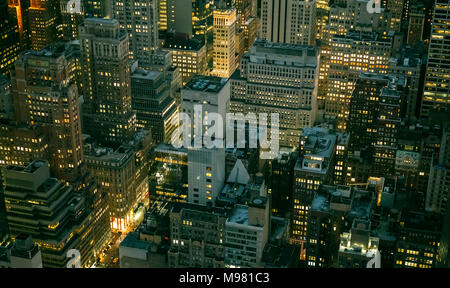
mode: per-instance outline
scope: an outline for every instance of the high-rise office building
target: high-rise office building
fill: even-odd
[[[436,267],[437,263],[439,245],[442,228],[442,220],[435,214],[419,211],[406,211],[401,216],[402,224],[398,232],[399,240],[397,241],[394,256],[394,268],[431,268]]]
[[[171,1],[169,0],[159,0],[158,3],[158,11],[157,9],[158,15],[158,30],[161,31],[165,31],[168,29],[169,13],[168,9],[171,8]]]
[[[261,7],[261,36],[262,38],[272,42],[286,43],[308,45],[315,45],[315,41],[317,32],[316,13],[316,0],[284,0],[280,1],[262,0]]]
[[[440,147],[442,143],[443,125],[438,125],[427,120],[420,120],[416,121],[402,121],[398,136],[398,145],[396,161],[397,161],[396,167],[398,175],[404,175],[407,187],[417,190],[421,198],[419,207],[425,208],[428,186],[431,179],[430,174],[435,163],[439,163],[437,157],[440,152]],[[440,199],[439,192],[431,197],[429,193],[429,203],[435,202],[430,200],[437,196],[436,200]],[[435,182],[437,190],[442,182]],[[427,207],[432,208],[431,205]]]
[[[20,49],[20,38],[18,22],[16,17],[9,12],[8,4],[7,0],[0,0],[0,39],[2,39],[0,46],[0,74],[2,74],[9,77],[9,72],[12,67],[14,62],[18,57],[18,53]]]
[[[271,218],[270,203],[270,198],[262,197],[256,197],[247,205],[236,204],[231,212],[225,224],[225,267],[236,268],[257,268],[261,267],[261,261],[263,256],[263,252],[269,238]]]
[[[406,85],[406,80],[403,78],[397,78],[383,74],[365,73],[361,73],[354,90],[352,94],[352,99],[350,105],[349,119],[347,123],[347,128],[350,134],[350,153],[355,155],[356,151],[373,151],[373,159],[372,176],[378,176],[385,175],[385,173],[394,174],[397,145],[398,132],[400,128],[401,114],[403,110],[402,105],[405,97],[404,92]]]
[[[389,29],[395,31],[400,32],[401,28],[401,23],[403,14],[404,0],[389,0],[386,5],[387,15],[389,23]]]
[[[112,10],[112,1],[114,0],[81,0],[83,5],[83,9],[86,17],[104,18],[105,17],[111,18]]]
[[[183,203],[177,203],[170,209],[170,237],[171,241],[168,256],[169,267],[191,268],[195,267],[199,268],[203,267],[208,268],[224,268],[225,248],[225,226],[229,213],[228,209],[216,207],[215,208],[198,205]]]
[[[329,19],[330,13],[330,0],[316,0],[316,15],[317,34],[316,39],[322,39],[323,35],[324,26],[327,25]]]
[[[316,115],[318,60],[317,49],[308,46],[272,43],[265,41],[256,41],[248,53],[242,58],[240,69],[231,77],[231,101],[230,110],[234,113],[279,113],[280,117],[279,127],[280,131],[279,140],[280,146],[293,147],[298,146],[300,133],[303,128],[313,126],[316,120]]]
[[[119,21],[121,30],[128,33],[130,58],[139,61],[139,67],[145,67],[150,64],[151,56],[158,47],[157,8],[157,0],[122,1],[119,0],[113,0],[113,18]]]
[[[53,175],[62,181],[74,181],[83,174],[82,168],[83,160],[79,99],[77,87],[72,80],[73,57],[70,50],[63,42],[39,51],[30,51],[20,56],[15,64],[15,68],[12,74],[12,92],[14,99],[16,121],[23,124],[42,126],[46,134],[51,155],[49,161]]]
[[[119,21],[112,19],[87,18],[80,28],[81,64],[84,72],[82,81],[83,85],[82,93],[84,101],[83,108],[83,132],[92,136],[101,144],[116,147],[132,139],[136,124],[135,115],[132,110],[128,37],[126,33],[120,30]]]
[[[149,173],[149,194],[150,201],[161,197],[164,201],[175,202],[187,202],[188,194],[188,172],[187,149],[183,148],[178,149],[168,144],[160,144],[152,149]]]
[[[43,266],[47,268],[65,268],[69,259],[66,255],[69,249],[79,249],[82,259],[77,259],[83,267],[89,264],[93,257],[92,250],[92,234],[89,210],[86,209],[85,203],[86,199],[79,195],[75,194],[71,186],[66,185],[55,178],[50,177],[50,170],[46,161],[37,160],[26,166],[8,166],[5,171],[5,188],[4,192],[7,218],[10,231],[13,238],[22,233],[30,234],[35,242],[40,246],[42,257]]]
[[[109,209],[110,224],[113,231],[128,231],[136,225],[134,216],[137,208],[147,206],[148,192],[149,185],[148,180],[148,162],[150,143],[150,135],[148,131],[139,131],[131,145],[123,145],[116,149],[96,147],[95,144],[86,143],[85,147],[85,157],[88,168],[99,185],[99,193],[103,194],[107,201],[104,209]]]
[[[8,0],[8,5],[13,16],[17,21],[20,35],[21,49],[30,49],[39,50],[46,46],[59,40],[62,36],[61,1],[55,0],[42,0],[38,1],[24,0]]]
[[[181,89],[181,103],[180,112],[186,113],[189,116],[191,124],[190,131],[190,138],[195,141],[195,136],[203,145],[203,135],[208,135],[208,128],[214,127],[212,121],[208,121],[208,113],[218,113],[224,121],[229,108],[230,96],[230,82],[228,79],[211,76],[196,76]],[[199,124],[202,126],[194,128],[194,125],[198,125]],[[195,123],[196,119],[199,119],[199,123]],[[222,134],[222,139],[224,139],[225,134]],[[215,137],[219,137],[217,134]]]
[[[212,206],[216,198],[222,189],[225,178],[225,152],[223,148],[215,148],[211,149],[205,148],[188,148],[188,202],[208,206]]]
[[[378,252],[379,238],[370,235],[371,229],[371,224],[370,220],[360,219],[354,219],[350,232],[344,232],[341,238],[341,241],[339,249],[339,268],[366,268],[368,262],[376,256]]]
[[[379,111],[379,106],[381,89],[387,86],[389,81],[389,76],[380,74],[368,73],[361,73],[360,76],[356,82],[355,88],[353,91],[350,105],[349,118],[347,126],[347,130],[350,134],[350,149],[352,154],[356,150],[360,150],[366,147],[371,146],[375,143],[376,134],[377,132],[376,128]]]
[[[78,27],[82,24],[85,18],[84,8],[81,0],[79,1],[65,0],[61,0],[60,4],[61,14],[62,36],[63,40],[71,40],[78,39],[79,31]]]
[[[176,100],[171,92],[170,83],[166,81],[164,72],[152,71],[141,69],[136,69],[131,76],[132,107],[136,114],[136,126],[142,128],[150,130],[152,134],[152,139],[155,144],[164,143],[169,143],[171,138],[172,133],[177,126],[171,123],[176,120],[177,112],[178,108],[176,104]]]
[[[243,32],[240,41],[240,46],[244,47],[242,51],[236,48],[236,52],[239,52],[239,56],[243,56],[240,54],[247,52],[252,45],[256,38],[258,32],[259,26],[259,20],[256,15],[257,13],[256,1],[252,0],[237,0],[235,5],[237,13],[237,21],[236,25],[237,27],[237,31]]]
[[[400,128],[402,108],[401,108],[404,101],[404,95],[402,89],[407,86],[404,78],[402,79],[392,80],[387,87],[382,88],[379,98],[379,102],[378,115],[375,128],[376,134],[376,139],[374,143],[374,151],[373,176],[394,175],[395,171],[395,162],[397,147],[398,132]]]
[[[430,116],[433,109],[448,111],[450,104],[450,79],[446,76],[450,74],[450,69],[448,66],[444,55],[448,55],[450,52],[450,46],[448,42],[450,35],[445,32],[448,26],[448,22],[450,17],[450,3],[446,0],[437,0],[435,6],[431,36],[429,47],[428,59],[425,79],[425,83],[420,116],[422,118],[427,118]]]
[[[328,22],[319,30],[321,43],[320,62],[319,87],[318,97],[319,107],[322,108],[327,97],[328,87],[328,78],[331,61],[331,51],[336,52],[336,48],[332,46],[334,35],[345,35],[352,30],[366,32],[375,32],[381,35],[385,34],[389,30],[387,27],[388,25],[387,16],[383,7],[380,13],[369,13],[367,6],[369,0],[349,0],[347,1],[336,1],[330,6],[329,11]],[[321,25],[318,21],[318,25]]]
[[[9,12],[12,17],[16,19],[18,26],[20,38],[20,49],[29,49],[30,47],[29,21],[28,20],[28,10],[30,7],[30,0],[7,0],[9,8],[10,8]]]
[[[299,154],[293,152],[288,154],[281,153],[278,157],[272,160],[269,165],[269,171],[266,176],[268,188],[268,192],[271,196],[272,200],[272,214],[275,216],[286,217],[290,211],[291,207],[291,201],[294,188],[292,184],[294,181],[294,167]]]
[[[408,25],[407,44],[414,45],[418,42],[423,41],[423,36],[425,25],[426,7],[420,2],[411,5],[410,9]]]
[[[14,115],[14,106],[10,88],[10,83],[9,79],[5,76],[0,76],[0,119],[13,119]]]
[[[236,27],[236,8],[230,8],[228,9],[216,9],[213,13],[213,28],[214,32],[213,49],[213,68],[212,75],[225,78],[229,78],[234,72],[236,68],[236,45],[235,41]]]
[[[407,94],[405,98],[404,106],[404,117],[409,118],[417,118],[418,114],[419,95],[422,74],[422,59],[420,54],[410,50],[406,49],[402,49],[395,57],[389,60],[388,74],[399,77],[404,77],[406,81],[407,87]]]
[[[207,46],[208,53],[212,58],[212,52],[213,30],[212,32],[214,2],[211,0],[198,0],[194,1],[174,0],[162,0],[159,4],[159,29],[171,32],[187,34],[189,39],[193,38],[193,36],[197,37],[203,44]]]
[[[355,32],[349,32],[345,35],[335,35],[332,40],[330,58],[331,59],[328,71],[328,76],[327,95],[325,101],[325,113],[329,116],[337,118],[337,128],[344,130],[346,126],[345,122],[348,117],[349,111],[348,107],[351,101],[351,94],[355,87],[355,83],[361,72],[387,73],[388,67],[388,62],[391,50],[391,41],[389,37],[383,37],[376,33]]]
[[[51,44],[61,39],[61,33],[60,29],[61,21],[61,12],[60,1],[56,0],[42,0],[40,1],[30,1],[30,7],[28,10],[28,17],[31,49],[35,50],[39,50],[50,44]]]
[[[0,124],[0,166],[4,167],[8,165],[26,165],[36,158],[43,159],[48,159],[49,153],[48,137],[45,132],[43,126],[35,126],[29,127],[26,125],[17,125],[10,122]]]
[[[162,49],[171,52],[173,65],[179,67],[182,80],[182,86],[188,83],[194,75],[206,75],[208,63],[207,56],[207,50],[206,45],[197,39],[190,39],[185,35],[178,34],[173,37],[166,40]]]
[[[96,188],[96,184],[86,169],[83,153],[80,108],[78,90],[76,84],[77,58],[76,51],[70,43],[57,43],[39,51],[30,51],[24,54],[16,61],[12,76],[12,91],[14,98],[16,124],[11,123],[3,124],[0,128],[5,132],[3,140],[12,139],[15,149],[1,149],[5,157],[1,165],[13,164],[18,165],[24,165],[37,158],[49,160],[52,175],[64,183],[73,185],[73,191],[87,198],[85,204],[90,214],[91,208],[94,214],[91,220],[93,226],[96,255],[105,242],[109,231],[105,223],[104,218],[107,213],[102,204],[102,196]]]
[[[300,156],[295,166],[294,171],[295,180],[294,184],[293,207],[291,219],[291,241],[296,244],[301,246],[301,260],[306,260],[305,250],[304,252],[309,213],[312,201],[321,184],[327,184],[332,183],[334,162],[335,162],[336,144],[337,135],[332,133],[326,128],[315,127],[302,130],[300,141]]]
[[[450,126],[447,121],[443,128],[442,138],[440,146],[440,150],[437,157],[434,158],[431,166],[425,202],[425,208],[429,211],[444,214],[448,206],[447,202],[450,182]]]
[[[311,207],[309,211],[306,238],[306,263],[307,267],[312,267],[323,268],[330,267],[331,265],[333,253],[333,225],[333,211],[330,206],[330,194],[324,189],[320,189],[311,202]]]

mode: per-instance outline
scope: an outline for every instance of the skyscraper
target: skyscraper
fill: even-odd
[[[417,42],[422,41],[425,25],[426,7],[420,2],[412,5],[410,10],[409,17],[408,27],[407,44],[411,45],[415,45]]]
[[[248,268],[260,268],[264,248],[267,243],[269,238],[271,218],[270,203],[270,198],[262,197],[256,197],[247,205],[243,205],[239,204],[235,206],[225,224],[225,267]]]
[[[268,0],[262,0],[261,7],[261,36],[269,41],[273,42],[297,44],[310,45],[315,45],[315,41],[317,32],[316,13],[316,0],[282,0],[278,1]]]
[[[326,115],[337,118],[337,129],[345,129],[345,121],[348,117],[349,112],[348,108],[351,100],[351,95],[360,72],[387,73],[388,68],[388,64],[391,48],[391,39],[375,33],[359,32],[353,31],[343,35],[335,35],[332,41],[330,58],[331,60],[328,73],[328,79],[327,94],[325,102],[325,111]]]
[[[406,86],[406,79],[382,74],[368,73],[361,73],[353,92],[349,110],[349,119],[347,123],[347,128],[350,134],[350,150],[352,154],[356,154],[356,151],[363,151],[368,148],[367,153],[373,150],[373,155],[374,161],[372,169],[373,176],[382,176],[386,173],[393,174],[394,172],[398,133],[400,126],[402,108],[402,104],[405,99],[404,91]]]
[[[28,11],[28,16],[30,39],[30,45],[33,50],[39,50],[50,44],[51,44],[61,39],[62,34],[59,28],[61,24],[61,10],[60,1],[56,0],[43,0],[39,1],[30,1],[30,7]]]
[[[93,258],[90,234],[89,233],[91,224],[89,219],[90,215],[85,206],[85,198],[74,193],[72,187],[64,184],[57,179],[50,177],[48,162],[37,160],[26,166],[8,166],[5,172],[5,197],[6,213],[11,235],[15,237],[23,233],[32,235],[33,240],[41,247],[43,266],[47,268],[64,268],[69,260],[66,256],[68,249],[78,249],[81,254],[81,266],[87,265]]]
[[[169,266],[174,268],[179,267],[183,268],[191,267],[224,268],[224,255],[225,225],[228,215],[228,210],[223,208],[217,207],[212,208],[198,205],[183,203],[177,203],[170,209],[170,250],[168,253],[168,260]]]
[[[446,0],[437,0],[435,6],[431,37],[429,48],[428,59],[425,80],[425,85],[420,116],[422,118],[429,118],[432,109],[448,111],[450,106],[450,80],[448,76],[450,73],[450,69],[448,65],[448,61],[444,55],[448,55],[450,53],[449,34],[445,32],[448,27],[448,22],[450,18],[450,3]]]
[[[446,123],[443,128],[442,138],[440,146],[440,150],[437,157],[434,158],[431,166],[428,184],[428,187],[425,200],[425,206],[427,210],[443,214],[450,207],[447,203],[450,181],[450,125]]]
[[[84,8],[81,2],[82,1],[61,0],[60,6],[61,12],[62,36],[63,40],[71,40],[78,39],[79,33],[79,28],[78,30],[79,25],[83,23],[85,16],[84,12]]]
[[[213,50],[213,69],[212,74],[219,77],[228,78],[233,74],[236,68],[236,45],[235,41],[236,27],[236,8],[230,8],[228,9],[218,9],[214,10],[213,15],[214,22],[213,27],[214,31]]]
[[[180,119],[189,131],[189,136],[195,146],[188,149],[188,202],[196,204],[212,206],[224,183],[225,177],[225,149],[223,147],[214,147],[214,143],[212,149],[206,148],[207,143],[203,141],[203,136],[210,136],[223,141],[225,129],[221,137],[215,134],[208,134],[216,124],[212,125],[214,121],[221,121],[213,118],[208,118],[211,113],[217,113],[225,120],[230,98],[229,83],[226,78],[196,76],[181,91],[182,102],[180,110],[190,116],[190,124],[184,123],[185,119]],[[199,146],[195,144],[198,140],[203,144]]]
[[[308,128],[303,130],[300,140],[300,156],[296,163],[294,170],[294,174],[295,180],[294,185],[293,206],[291,218],[291,238],[292,242],[302,246],[301,255],[301,260],[306,260],[305,250],[304,252],[309,213],[313,199],[321,184],[328,184],[332,181],[335,156],[337,135],[332,133],[327,129],[318,127]]]
[[[14,106],[10,88],[10,82],[6,76],[0,76],[0,119],[13,119],[14,115]]]
[[[296,147],[299,142],[300,133],[303,128],[313,126],[316,120],[316,114],[318,62],[318,54],[316,48],[307,46],[273,43],[262,40],[254,43],[249,52],[245,54],[241,61],[240,69],[231,76],[231,100],[230,111],[234,113],[280,113],[279,131],[280,146],[291,147]]]
[[[12,66],[14,62],[18,57],[18,53],[20,49],[20,39],[19,28],[17,20],[14,16],[10,14],[7,3],[7,0],[0,0],[0,39],[2,39],[0,46],[0,73],[9,77],[9,73]]]
[[[107,17],[111,18],[112,8],[112,1],[114,0],[81,0],[83,5],[83,9],[86,17],[91,17],[100,18]]]
[[[73,83],[71,71],[73,58],[70,50],[61,42],[60,44],[36,52],[30,51],[22,55],[15,63],[15,69],[12,75],[12,90],[16,114],[16,121],[23,124],[43,126],[48,139],[51,151],[50,162],[53,175],[63,181],[73,181],[82,174],[81,167],[83,159],[79,99],[77,86]]]
[[[122,1],[117,0],[113,0],[113,18],[119,21],[121,30],[127,32],[129,40],[130,58],[139,61],[139,67],[145,67],[150,64],[151,56],[154,53],[158,46],[157,9],[157,0]]]
[[[83,133],[89,134],[103,145],[117,147],[131,139],[135,130],[135,115],[132,110],[128,40],[128,35],[120,30],[119,21],[112,19],[106,19],[88,18],[80,28],[81,62],[83,70],[83,88],[82,92],[84,100],[83,109]]]
[[[171,52],[173,65],[179,67],[183,85],[187,84],[194,75],[206,75],[207,71],[207,46],[196,38],[190,39],[185,35],[179,34],[166,40],[163,47],[163,50]]]
[[[152,71],[141,69],[136,69],[131,76],[132,102],[133,109],[136,113],[137,127],[151,130],[153,142],[157,144],[164,142],[168,143],[172,133],[176,127],[172,123],[177,115],[176,113],[178,109],[175,97],[169,87],[170,83],[166,81],[164,72]]]
[[[3,149],[4,160],[0,165],[25,165],[38,158],[48,159],[52,175],[65,184],[73,186],[73,193],[87,198],[84,204],[86,210],[94,215],[90,222],[95,243],[94,249],[98,252],[105,241],[105,236],[109,231],[105,228],[104,217],[109,215],[102,205],[102,196],[96,187],[96,183],[89,174],[84,159],[83,150],[80,108],[78,90],[75,82],[77,61],[72,44],[60,42],[39,51],[29,51],[21,56],[16,62],[12,75],[12,92],[14,96],[15,115],[14,119],[17,123],[9,123],[0,125],[0,129],[4,131],[4,138],[0,138],[0,142],[11,140],[18,145],[13,149]]]

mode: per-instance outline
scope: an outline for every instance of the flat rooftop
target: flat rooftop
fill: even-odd
[[[45,165],[49,166],[48,165],[47,162],[43,160],[36,160],[26,166],[12,165],[7,166],[6,169],[9,170],[27,173],[33,173],[40,168]]]
[[[298,57],[306,53],[306,56],[317,57],[317,49],[312,46],[294,44],[282,43],[270,42],[266,40],[256,40],[250,50],[251,53],[264,52],[270,54],[270,53],[290,56],[294,56]]]
[[[136,69],[131,75],[132,78],[155,81],[156,80],[162,76],[162,72],[148,70],[140,69]]]
[[[248,225],[248,207],[244,205],[236,205],[232,211],[230,216],[226,222],[233,223],[244,225]]]
[[[151,245],[149,242],[139,240],[138,237],[137,233],[133,232],[130,232],[126,237],[120,244],[120,247],[125,247],[148,251]]]
[[[330,207],[329,202],[326,196],[325,195],[317,194],[316,195],[311,204],[311,210],[317,211],[321,211],[326,212],[330,210]]]
[[[192,78],[183,88],[185,90],[191,90],[203,92],[218,93],[225,86],[229,79],[211,76],[203,76],[197,75]]]
[[[305,128],[302,132],[301,136],[302,140],[307,141],[302,145],[304,145],[305,155],[312,155],[320,157],[330,157],[333,151],[336,141],[337,135],[331,134],[329,130],[325,128],[317,127],[313,127],[311,128]]]

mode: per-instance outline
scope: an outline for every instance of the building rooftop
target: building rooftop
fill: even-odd
[[[347,216],[352,218],[369,219],[372,205],[372,197],[373,193],[369,191],[361,190],[360,190],[355,187],[353,194],[352,201],[351,209],[347,214]]]
[[[263,266],[268,268],[272,267],[279,268],[297,268],[292,266],[296,261],[299,257],[299,247],[295,245],[277,245],[270,243],[265,246],[262,259],[261,261]]]
[[[32,56],[37,57],[53,58],[54,59],[64,55],[65,56],[70,55],[71,51],[72,53],[74,49],[77,49],[76,45],[73,44],[73,42],[59,41],[46,46],[40,50],[28,50],[22,54],[25,56],[30,57]]]
[[[177,36],[169,38],[164,42],[164,44],[163,48],[167,49],[188,50],[192,50],[197,51],[203,48],[204,46],[202,42],[195,38],[190,39],[185,37]]]
[[[10,165],[6,167],[7,170],[21,172],[28,173],[32,174],[33,173],[43,166],[46,165],[48,166],[48,162],[44,160],[34,160],[33,162],[26,166]]]
[[[241,198],[244,197],[246,191],[245,186],[238,183],[226,183],[219,194],[217,200],[219,203],[230,204],[234,204],[238,203]]]
[[[92,152],[89,152],[84,154],[88,157],[93,158],[98,161],[109,162],[121,162],[127,159],[128,159],[130,153],[126,153],[131,151],[119,150],[119,149],[115,151],[111,148],[95,148],[90,151]]]
[[[308,155],[320,157],[330,157],[333,151],[337,136],[335,134],[331,134],[329,130],[325,128],[314,127],[312,128],[305,128],[302,133],[301,137],[305,142],[303,143],[304,151],[305,155]]]
[[[183,211],[184,210],[201,212],[205,212],[209,215],[214,215],[218,216],[227,217],[229,214],[229,209],[217,207],[211,207],[197,204],[189,203],[184,203],[176,202],[174,203],[170,203],[170,207],[168,209],[173,213],[179,213]]]
[[[240,224],[242,225],[246,225],[250,224],[248,222],[249,215],[248,214],[248,206],[244,205],[239,205],[239,204],[235,206],[231,213],[231,214],[227,220],[227,222],[232,223]]]
[[[267,54],[280,54],[288,56],[294,56],[298,57],[306,53],[306,56],[317,57],[317,50],[315,47],[311,46],[294,44],[284,43],[270,42],[266,40],[256,40],[253,45],[250,49],[251,53],[263,52]]]
[[[132,73],[131,77],[132,77],[136,79],[140,79],[144,80],[155,81],[162,77],[163,75],[163,73],[158,71],[154,71],[141,69],[137,69]]]
[[[316,211],[326,212],[330,210],[330,206],[329,203],[328,198],[326,195],[320,194],[316,194],[311,204],[311,210]]]
[[[335,148],[338,135],[330,133],[330,130],[320,127],[314,127],[312,128],[305,128],[302,133],[300,141],[301,143],[303,159],[298,160],[295,166],[295,170],[306,171],[325,174],[329,167],[329,160],[333,155]]]
[[[130,232],[126,237],[120,244],[120,247],[125,247],[132,248],[149,251],[150,249],[151,244],[148,242],[139,240],[138,235],[138,233],[134,232]]]
[[[350,31],[346,33],[348,34],[343,35],[339,34],[333,36],[333,41],[341,42],[341,41],[345,42],[349,42],[351,43],[356,41],[357,42],[361,41],[362,42],[381,42],[386,44],[390,44],[391,42],[391,38],[389,37],[383,36],[378,33],[374,32],[360,31]]]
[[[206,76],[196,75],[182,88],[186,90],[191,90],[204,92],[217,93],[225,86],[228,80],[229,79],[211,76]]]
[[[279,66],[309,67],[314,68],[317,66],[317,57],[318,53],[317,48],[311,46],[291,44],[269,42],[265,40],[257,40],[250,49],[250,51],[243,56],[251,61],[249,62],[256,63],[267,64]],[[239,76],[235,74],[235,78]]]

